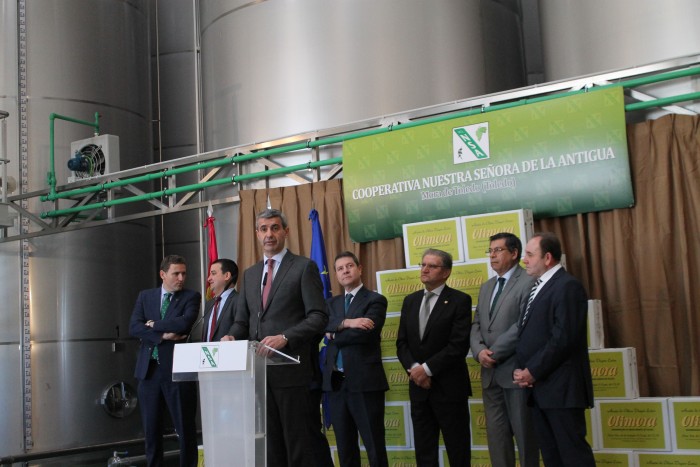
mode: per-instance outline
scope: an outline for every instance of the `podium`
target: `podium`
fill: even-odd
[[[258,349],[265,347],[254,341],[231,341],[227,342],[204,342],[174,345],[173,372],[173,381],[199,381],[199,389],[205,462],[207,466],[236,465],[251,467],[266,467],[266,365],[271,364],[292,364],[299,363],[298,359],[266,347],[267,356],[260,355]]]

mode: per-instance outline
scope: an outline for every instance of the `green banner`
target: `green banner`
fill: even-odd
[[[536,218],[551,217],[633,206],[634,202],[627,149],[623,93],[621,88],[609,88],[482,114],[408,128],[345,142],[343,149],[344,198],[351,239],[361,242],[402,236],[402,224],[460,216],[519,209],[531,209]]]

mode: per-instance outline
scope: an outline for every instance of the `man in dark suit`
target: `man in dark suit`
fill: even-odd
[[[466,361],[469,344],[471,320],[471,296],[445,285],[452,268],[452,259],[450,254],[440,250],[430,249],[423,254],[420,277],[426,289],[408,295],[404,300],[401,312],[397,342],[398,358],[409,374],[409,393],[414,434],[414,441],[417,464],[421,467],[438,467],[439,434],[442,433],[451,467],[469,467],[471,454],[468,400],[471,390]]]
[[[147,463],[149,467],[163,465],[163,448],[162,439],[164,402],[168,409],[179,439],[180,447],[180,466],[196,466],[198,461],[196,424],[195,419],[197,403],[196,382],[172,382],[172,368],[174,344],[185,339],[190,332],[199,312],[201,297],[200,293],[184,288],[186,273],[185,258],[171,254],[163,259],[160,268],[161,287],[143,291],[138,296],[129,324],[130,335],[138,338],[141,342],[136,365],[135,376],[139,381],[137,392],[145,434]]]
[[[203,342],[216,342],[226,335],[233,324],[236,304],[238,295],[234,288],[238,278],[238,266],[233,260],[221,258],[211,263],[207,281],[214,296],[211,300],[206,302],[204,314],[200,325],[195,327],[192,332],[196,340]]]
[[[364,444],[371,467],[388,467],[388,462],[386,450],[384,421],[385,393],[389,388],[381,360],[380,334],[386,318],[387,301],[385,297],[364,287],[361,281],[362,268],[357,257],[347,250],[336,256],[334,263],[337,280],[344,287],[345,293],[329,299],[330,319],[327,329],[328,345],[324,370],[323,389],[328,392],[331,420],[335,433],[341,467],[360,467],[360,453],[358,445],[358,430]]]
[[[513,375],[514,381],[522,387],[531,388],[530,401],[536,433],[545,466],[595,466],[592,449],[585,439],[586,433],[585,409],[593,406],[593,393],[591,373],[587,344],[587,294],[581,283],[563,269],[560,263],[561,255],[561,246],[557,237],[549,232],[534,235],[526,247],[524,261],[528,275],[537,279],[519,320],[519,339],[516,349],[518,366]]]
[[[311,361],[313,339],[325,330],[328,319],[319,272],[315,263],[307,258],[293,254],[284,247],[289,230],[286,218],[282,212],[274,209],[267,209],[256,216],[256,233],[264,254],[264,260],[247,269],[244,275],[233,326],[222,340],[243,339],[259,340],[260,343],[287,354],[300,358],[300,364],[267,366],[267,465],[271,467],[284,467],[289,466],[308,467],[314,465],[313,451],[308,449],[311,426],[309,415],[309,388],[312,376],[312,365],[318,365],[318,360]]]
[[[517,441],[520,465],[524,467],[539,467],[539,452],[527,400],[528,391],[513,383],[513,373],[516,363],[515,349],[517,342],[518,329],[517,324],[521,309],[526,305],[534,281],[518,263],[522,254],[522,243],[518,237],[510,233],[501,232],[490,237],[490,246],[487,252],[491,266],[497,274],[481,286],[475,315],[471,330],[471,349],[474,357],[480,364],[487,437],[491,462],[494,467],[516,467],[513,435]]]

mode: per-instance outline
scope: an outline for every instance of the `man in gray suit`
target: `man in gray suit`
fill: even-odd
[[[308,449],[312,426],[309,417],[309,389],[312,378],[312,366],[319,363],[310,359],[312,339],[324,332],[328,318],[319,271],[315,263],[309,259],[289,252],[284,245],[289,232],[287,220],[283,213],[274,209],[267,209],[256,216],[256,235],[263,249],[264,259],[244,272],[234,323],[229,332],[222,340],[245,339],[258,340],[262,344],[300,358],[300,364],[267,366],[267,466],[272,467],[285,467],[289,466],[308,467],[314,465],[313,451]]]
[[[539,452],[527,400],[527,391],[512,383],[516,360],[515,351],[518,335],[517,321],[521,310],[527,303],[534,280],[518,265],[522,252],[522,244],[518,237],[510,233],[498,233],[490,237],[490,246],[487,252],[491,265],[497,276],[491,278],[481,286],[477,308],[471,330],[471,348],[474,358],[480,363],[489,452],[493,467],[515,467],[514,434],[517,441],[520,463],[524,467],[534,467],[539,465]]]

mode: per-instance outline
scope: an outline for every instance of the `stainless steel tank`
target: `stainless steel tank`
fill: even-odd
[[[139,288],[154,286],[157,275],[152,222],[111,225],[0,244],[0,280],[3,302],[0,312],[0,394],[5,409],[0,427],[0,456],[22,454],[25,447],[34,453],[140,437],[141,426],[138,413],[124,418],[110,417],[100,404],[104,389],[118,380],[134,384],[135,342],[126,341],[129,317]],[[67,0],[41,2],[0,0],[0,109],[10,112],[8,146],[10,173],[23,183],[24,192],[45,189],[49,162],[49,115],[55,113],[90,122],[99,111],[101,132],[120,136],[121,169],[144,165],[151,162],[150,74],[148,4],[146,0],[90,2]],[[92,136],[92,128],[56,120],[55,131],[56,176],[59,184],[65,184],[70,171],[64,166],[70,155],[70,142]],[[30,359],[23,359],[19,346],[29,328],[31,341]],[[36,202],[27,206],[30,212],[39,213],[47,207]],[[25,446],[24,434],[30,434],[34,446]],[[26,371],[32,378],[22,378]]]
[[[693,0],[675,0],[671,2],[654,0],[540,0],[539,4],[545,75],[545,81],[560,80],[605,71],[633,67],[683,56],[700,53],[700,30],[697,26],[697,19],[700,15],[700,2]]]
[[[201,35],[205,148],[209,149],[265,140],[484,94],[486,89],[480,3],[476,0],[357,0],[352,2],[319,0],[249,2],[245,0],[229,0],[216,2],[201,2]]]

